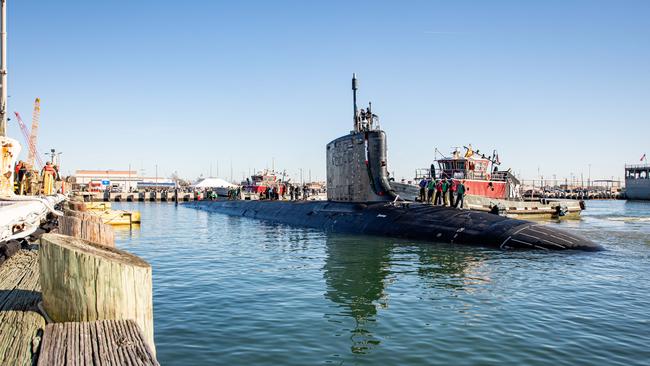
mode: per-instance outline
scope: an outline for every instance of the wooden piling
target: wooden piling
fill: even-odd
[[[104,224],[99,216],[92,216],[94,218],[90,219],[82,219],[76,216],[65,215],[58,218],[59,222],[59,231],[61,234],[83,239],[87,240],[91,242],[112,247],[114,247],[114,230],[110,225]],[[85,212],[83,216],[91,216]]]
[[[82,239],[56,234],[44,234],[41,238],[41,247],[39,251],[40,267],[40,277],[44,309],[52,320],[56,322],[111,320],[123,320],[132,319],[140,328],[151,349],[155,352],[153,336],[152,274],[150,265],[139,257],[111,247],[98,245]]]

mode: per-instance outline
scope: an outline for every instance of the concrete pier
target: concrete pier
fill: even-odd
[[[114,192],[108,193],[103,192],[89,193],[84,193],[84,199],[93,202],[185,202],[194,201],[202,199],[203,195],[201,192],[178,192],[177,194],[173,191],[164,191],[160,192],[140,192],[118,193]]]

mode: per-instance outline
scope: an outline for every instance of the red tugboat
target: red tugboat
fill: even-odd
[[[403,182],[391,182],[392,186],[401,199],[412,201],[419,201],[419,191],[418,182],[423,179],[452,179],[457,182],[462,181],[466,188],[465,207],[471,210],[496,213],[514,218],[578,218],[584,207],[581,201],[576,200],[542,199],[531,201],[523,200],[520,192],[521,182],[508,170],[499,169],[500,163],[498,155],[494,150],[491,156],[486,156],[478,150],[474,150],[470,144],[462,155],[459,147],[452,152],[451,157],[444,157],[434,160],[429,169],[417,169],[415,181]]]
[[[498,155],[495,150],[490,158],[480,153],[479,150],[473,151],[471,144],[469,147],[465,147],[466,153],[462,156],[460,150],[456,149],[450,158],[445,157],[435,160],[438,164],[439,174],[435,174],[435,164],[432,168],[432,173],[434,177],[458,180],[463,180],[468,194],[498,199],[513,199],[518,198],[520,182],[510,172],[510,170],[503,171],[498,168],[500,164]]]

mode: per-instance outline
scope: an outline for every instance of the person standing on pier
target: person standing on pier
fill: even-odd
[[[459,181],[456,187],[457,196],[456,198],[456,202],[454,207],[458,208],[459,204],[461,209],[462,207],[463,209],[464,201],[464,197],[466,189],[464,185],[464,181]]]

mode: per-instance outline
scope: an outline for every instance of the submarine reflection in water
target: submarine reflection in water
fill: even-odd
[[[483,255],[468,247],[466,252],[449,246],[432,246],[397,240],[381,241],[362,236],[329,235],[327,239],[325,263],[322,271],[326,285],[325,297],[337,305],[339,312],[326,315],[327,320],[341,325],[342,336],[349,335],[351,354],[365,354],[370,352],[381,344],[379,313],[383,311],[389,312],[391,307],[391,296],[399,296],[400,291],[398,282],[404,280],[409,282],[408,277],[415,275],[421,278],[427,287],[434,288],[436,296],[448,296],[455,299],[458,291],[468,290],[479,282],[489,281],[489,279],[481,279],[481,274],[476,270],[481,264]],[[403,306],[406,299],[395,300]],[[351,319],[353,323],[349,326],[350,322],[341,318]],[[390,288],[394,283],[396,288],[391,291]],[[391,316],[398,316],[399,310]]]
[[[373,336],[371,329],[378,311],[378,307],[387,307],[388,300],[385,291],[386,284],[389,273],[389,266],[392,245],[386,242],[375,243],[365,246],[363,237],[353,238],[342,236],[327,237],[326,256],[323,274],[327,287],[326,298],[339,305],[343,310],[341,315],[351,317],[354,322],[354,328],[350,330],[351,352],[357,354],[363,354],[379,344],[380,340]]]

